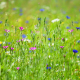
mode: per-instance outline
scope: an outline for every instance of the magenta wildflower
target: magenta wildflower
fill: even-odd
[[[15,68],[18,70],[21,68],[19,67]]]
[[[65,41],[65,38],[62,38],[62,41]]]
[[[29,48],[29,50],[35,50],[36,48],[37,47],[33,47]]]
[[[60,48],[63,48],[65,46],[60,46]]]
[[[23,38],[22,41],[24,40]]]
[[[72,32],[73,32],[73,29],[67,31]]]
[[[11,47],[11,50],[13,50],[15,49]]]
[[[6,32],[10,32],[10,30],[5,29]]]
[[[24,28],[23,27],[19,27],[20,30],[22,31]]]
[[[7,46],[3,46],[4,49],[7,49],[9,47]]]

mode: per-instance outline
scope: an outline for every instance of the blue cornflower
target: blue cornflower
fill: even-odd
[[[16,8],[13,8],[13,10],[16,10]]]
[[[11,42],[8,42],[8,44],[11,44]]]
[[[4,33],[4,37],[5,36],[8,34]]]
[[[3,21],[0,21],[0,25],[2,22]]]
[[[76,27],[77,30],[80,29],[80,27]]]
[[[22,13],[18,14],[21,16],[24,14]]]
[[[46,67],[46,69],[51,69],[51,67]]]
[[[78,24],[78,21],[74,21],[74,23]]]
[[[26,22],[27,23],[29,23],[28,19]]]
[[[22,38],[26,38],[26,35],[24,34],[23,33]]]
[[[80,56],[77,56],[77,58],[80,58]]]
[[[1,47],[1,43],[0,45]]]
[[[80,43],[80,40],[78,40],[77,43]]]
[[[67,28],[66,26],[66,29],[70,29],[69,25]]]
[[[31,51],[28,52],[31,53]]]
[[[37,20],[41,20],[41,18],[37,18]]]
[[[39,10],[43,12],[44,10],[45,9],[41,9]]]
[[[20,7],[20,12],[22,12],[22,9]]]
[[[79,52],[78,51],[74,49],[73,52],[75,53]]]
[[[70,17],[68,16],[65,17],[68,19],[70,19]]]
[[[52,38],[48,38],[49,42],[51,39]]]

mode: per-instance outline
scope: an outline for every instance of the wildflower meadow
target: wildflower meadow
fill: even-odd
[[[80,80],[80,0],[0,0],[0,80]]]

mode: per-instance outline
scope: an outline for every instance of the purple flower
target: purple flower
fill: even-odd
[[[29,50],[35,50],[36,48],[37,47],[33,47],[29,48]]]
[[[15,68],[18,70],[21,68],[19,67]]]
[[[20,30],[22,31],[24,28],[23,27],[19,27]]]

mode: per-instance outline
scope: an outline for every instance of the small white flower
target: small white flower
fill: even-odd
[[[49,59],[51,57],[49,54]]]
[[[30,43],[32,41],[28,39],[25,41],[28,41]]]
[[[55,19],[51,21],[52,23],[57,22],[61,19],[56,18],[58,19]]]
[[[65,67],[64,69],[61,71],[65,71]]]
[[[52,47],[54,44],[55,43],[52,43]]]
[[[56,64],[57,67],[59,64]]]
[[[11,2],[13,5],[14,1],[14,0],[12,0]]]
[[[5,42],[2,43],[5,44]]]
[[[65,40],[67,41],[69,39],[66,38]]]
[[[2,9],[6,7],[6,2],[1,2],[0,7],[0,9]]]

